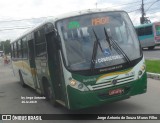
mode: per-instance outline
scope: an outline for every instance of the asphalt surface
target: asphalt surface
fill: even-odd
[[[25,104],[21,103],[22,99],[21,100],[21,96],[26,97],[26,96],[30,97],[39,96],[35,91],[28,87],[29,88],[22,88],[17,78],[15,78],[13,74],[11,65],[4,65],[4,64],[0,62],[0,114],[31,114],[84,114],[160,114],[160,81],[151,79],[148,79],[148,86],[147,93],[140,95],[134,96],[126,100],[121,101],[104,105],[97,107],[89,108],[81,110],[75,111],[70,111],[65,108],[61,106],[60,106],[56,108],[54,107],[46,101],[44,100],[37,100],[37,104]],[[57,122],[60,123],[81,122],[94,123],[92,122],[98,123],[96,122],[119,123],[129,123],[127,122],[136,123],[149,123],[153,122],[155,123],[159,123],[160,121],[148,121],[144,120],[140,121],[134,121],[130,120],[130,121],[125,120],[123,121],[118,120],[106,121],[96,121],[98,120],[92,121],[69,121],[60,120],[56,121],[27,121],[22,121],[25,123],[27,122],[32,123],[43,123],[53,123]],[[0,123],[20,123],[17,121],[0,121]]]
[[[152,50],[149,50],[146,48],[143,49],[143,52],[145,59],[156,59],[154,60],[159,59],[160,59],[160,47],[156,47]]]

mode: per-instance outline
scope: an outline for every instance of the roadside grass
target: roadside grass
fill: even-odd
[[[156,73],[160,74],[160,60],[145,60],[146,64],[146,68],[147,72]]]

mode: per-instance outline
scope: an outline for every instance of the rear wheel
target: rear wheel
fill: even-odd
[[[51,102],[52,105],[56,107],[57,106],[57,102],[56,102],[54,94],[52,88],[48,82],[46,79],[43,85],[44,85],[44,94],[46,98],[47,101]]]
[[[151,46],[147,48],[150,50],[153,50],[155,46]]]
[[[25,88],[26,86],[26,84],[24,82],[23,77],[20,71],[19,72],[20,82],[21,86]]]

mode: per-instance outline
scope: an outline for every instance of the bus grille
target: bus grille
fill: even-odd
[[[107,81],[103,83],[101,83],[94,85],[90,85],[87,87],[91,90],[96,90],[105,88],[110,87],[117,85],[119,85],[129,83],[133,81],[134,79],[134,75],[126,77],[124,77],[119,79],[115,79],[117,80],[117,83],[114,85],[111,80]]]

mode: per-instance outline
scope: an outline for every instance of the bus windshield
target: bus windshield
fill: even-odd
[[[128,16],[125,12],[103,12],[99,13],[96,13],[77,16],[64,19],[57,22],[58,31],[61,38],[62,44],[62,48],[66,64],[67,67],[71,70],[89,70],[92,60],[93,50],[95,43],[95,41],[98,41],[98,47],[96,51],[95,64],[94,68],[101,68],[113,66],[121,64],[128,63],[124,57],[121,53],[116,51],[116,49],[112,43],[113,42],[108,42],[106,38],[106,32],[109,37],[109,39],[114,40],[117,44],[123,51],[129,59],[131,62],[136,59],[137,59],[141,56],[139,42],[137,38],[132,24]]]

